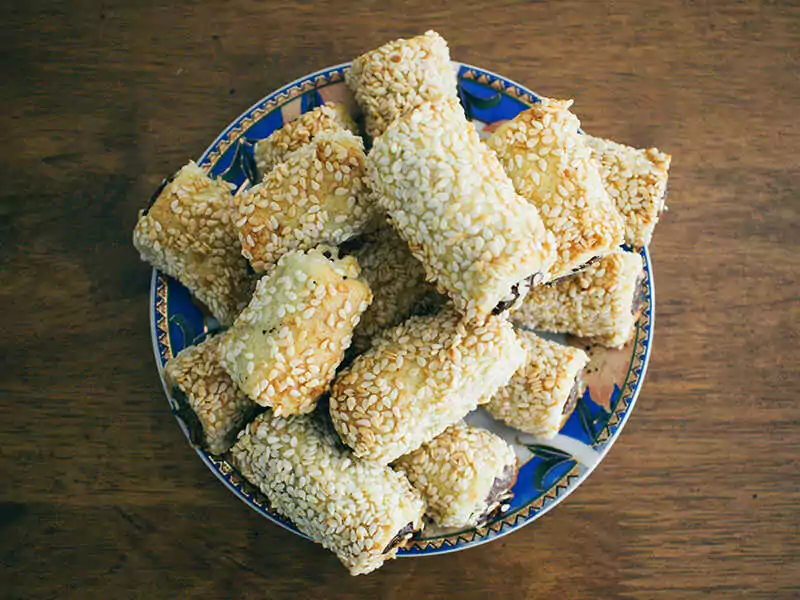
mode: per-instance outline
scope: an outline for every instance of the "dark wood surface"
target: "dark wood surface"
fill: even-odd
[[[0,295],[2,303],[0,390],[0,597],[7,598],[617,598],[796,598],[800,593],[800,420],[798,244],[800,237],[800,7],[791,2],[473,2],[191,2],[28,2],[5,7],[0,28],[0,131],[4,132],[0,173]],[[150,272],[129,243],[137,212],[160,179],[200,152],[230,120],[267,92],[305,73],[344,60],[390,39],[421,32],[433,26],[449,40],[453,57],[509,76],[548,96],[573,97],[586,130],[636,145],[655,145],[674,154],[668,212],[651,247],[658,289],[655,346],[645,387],[625,432],[594,475],[561,506],[529,527],[488,545],[441,557],[397,560],[371,576],[351,578],[329,553],[272,525],[234,498],[198,460],[168,412],[152,357],[147,301]]]

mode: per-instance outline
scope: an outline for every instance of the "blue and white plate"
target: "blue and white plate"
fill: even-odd
[[[496,423],[481,409],[470,415],[468,421],[492,429],[514,446],[522,466],[507,510],[481,527],[461,530],[427,530],[407,548],[400,551],[400,555],[436,554],[467,548],[502,536],[539,518],[573,492],[601,461],[619,435],[632,410],[643,383],[653,336],[654,310],[653,273],[647,249],[642,251],[646,273],[644,282],[642,311],[633,339],[620,351],[593,347],[586,377],[588,387],[556,438],[544,441]],[[263,138],[300,114],[328,101],[343,103],[355,113],[356,105],[344,82],[344,74],[350,64],[343,64],[305,76],[270,94],[247,110],[223,131],[198,160],[198,164],[214,176],[223,176],[236,185],[245,185],[245,161],[240,160],[242,154],[253,150],[250,142]],[[155,356],[162,382],[164,363],[185,347],[203,338],[215,325],[214,320],[204,314],[181,284],[154,269],[151,290],[151,325]],[[537,101],[538,96],[521,85],[493,73],[461,63],[452,63],[457,72],[460,96],[466,111],[481,132],[487,132]],[[241,477],[226,459],[196,448],[197,453],[214,474],[239,498],[271,521],[301,535],[292,523],[274,512],[264,497]],[[167,393],[174,414],[178,405]],[[177,419],[189,439],[185,423]]]

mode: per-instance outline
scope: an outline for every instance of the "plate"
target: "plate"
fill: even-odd
[[[586,377],[587,388],[555,439],[544,441],[497,423],[480,409],[469,415],[468,421],[488,428],[503,436],[515,449],[521,466],[513,498],[504,512],[478,528],[459,530],[428,529],[398,554],[402,556],[427,555],[459,550],[495,539],[534,521],[556,506],[578,487],[602,460],[620,434],[632,410],[643,383],[653,337],[654,311],[654,287],[650,256],[645,248],[642,252],[645,266],[642,313],[632,340],[619,351],[593,347]],[[354,112],[356,105],[344,82],[344,72],[350,67],[348,63],[319,71],[301,78],[270,94],[247,110],[226,128],[200,157],[198,164],[214,176],[222,176],[237,185],[245,185],[246,181],[241,154],[252,150],[251,142],[263,138],[300,114],[328,101],[343,102]],[[152,338],[157,366],[164,384],[163,367],[166,361],[185,347],[201,340],[218,326],[214,319],[204,314],[184,287],[155,269],[152,276],[150,305]],[[480,132],[485,135],[501,122],[512,118],[538,100],[537,95],[521,85],[484,69],[454,62],[462,104]],[[211,471],[240,499],[271,521],[302,536],[292,523],[273,511],[264,497],[240,476],[226,459],[195,447],[198,454]],[[177,417],[178,407],[163,384],[172,410]],[[179,424],[189,440],[187,426],[178,418]]]

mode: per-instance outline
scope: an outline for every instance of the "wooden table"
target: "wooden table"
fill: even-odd
[[[47,2],[31,0],[4,11],[0,47],[3,148],[0,163],[0,293],[3,307],[0,382],[0,596],[4,598],[599,598],[796,598],[800,592],[799,364],[800,178],[800,8],[788,2],[497,2],[375,2],[202,2],[178,6],[162,1]],[[350,578],[329,553],[267,522],[233,497],[201,464],[169,414],[153,362],[148,325],[149,270],[129,243],[137,212],[160,179],[199,153],[230,120],[267,92],[305,73],[346,60],[385,41],[433,27],[449,40],[454,58],[503,73],[546,95],[575,98],[585,129],[632,144],[657,146],[674,154],[668,212],[651,247],[657,282],[657,333],[647,382],[627,429],[596,473],[560,507],[531,526],[488,545],[442,557],[396,560],[371,577]]]

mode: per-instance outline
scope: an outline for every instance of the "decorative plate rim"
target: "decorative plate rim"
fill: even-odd
[[[653,343],[655,319],[655,281],[649,249],[645,247],[638,253],[643,256],[646,275],[642,315],[637,323],[630,362],[619,396],[607,423],[598,435],[597,458],[593,464],[582,467],[577,463],[547,490],[530,502],[480,527],[415,541],[398,553],[398,557],[436,555],[474,547],[502,537],[538,519],[559,504],[580,486],[604,459],[625,426],[640,394],[648,367]],[[351,62],[344,62],[302,76],[263,97],[234,119],[212,142],[197,161],[198,165],[209,169],[237,141],[251,124],[270,112],[318,85],[318,80],[323,77],[327,85],[341,81]],[[177,408],[164,378],[163,365],[171,355],[171,348],[167,309],[167,288],[169,279],[154,268],[151,277],[149,313],[154,357],[164,393],[173,411]],[[212,455],[190,442],[192,447],[206,465],[229,490],[259,514],[286,530],[305,538],[311,539],[271,512],[252,490],[252,486],[237,474],[225,458]],[[532,104],[540,96],[514,81],[488,70],[453,60],[459,71],[459,77],[486,84],[523,103]],[[176,419],[187,440],[191,439],[186,425],[176,414]]]

